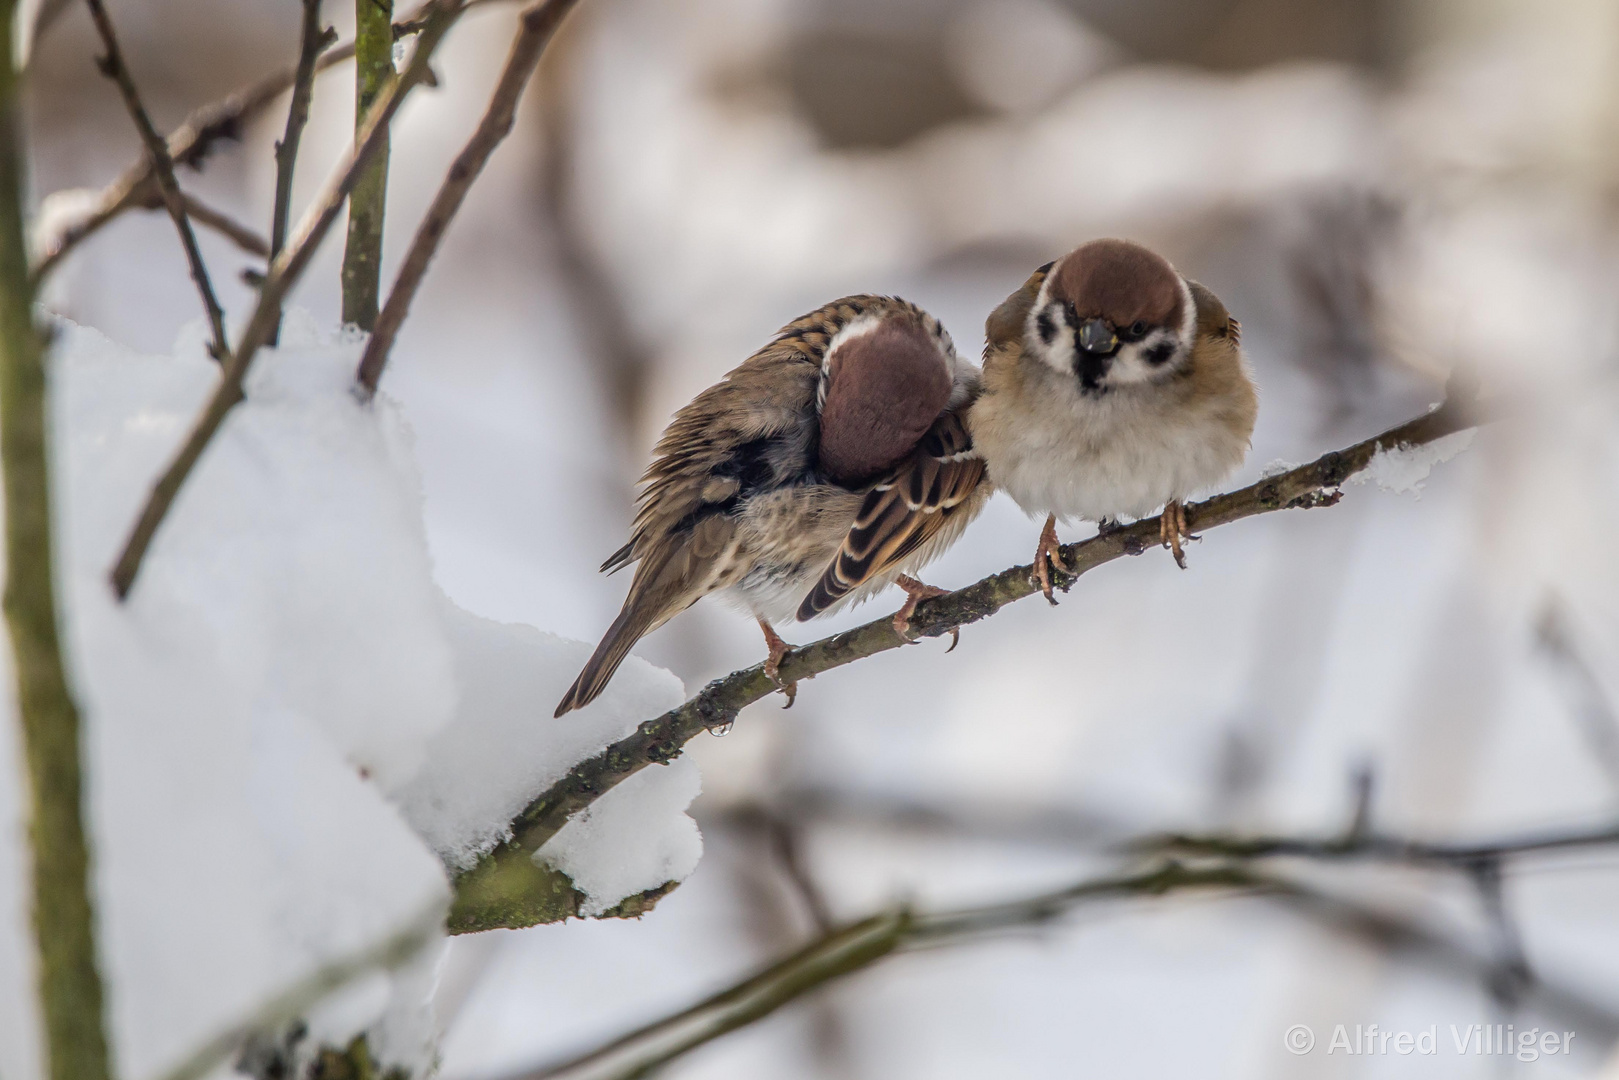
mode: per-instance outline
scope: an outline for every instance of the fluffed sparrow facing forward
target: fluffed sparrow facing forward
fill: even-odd
[[[1089,242],[1038,271],[987,320],[983,388],[968,417],[973,442],[986,461],[990,480],[1032,515],[1048,515],[1036,550],[1035,571],[1046,598],[1052,602],[1051,566],[1063,567],[1054,529],[1058,518],[1091,520],[1104,528],[1120,517],[1139,519],[1162,507],[1160,536],[1184,569],[1182,538],[1190,538],[1181,500],[1225,478],[1245,459],[1257,413],[1257,395],[1240,350],[1240,325],[1208,289],[1179,275],[1166,259],[1129,240],[1106,239]]]
[[[859,294],[835,301],[787,325],[775,339],[679,411],[656,445],[629,542],[606,561],[603,572],[638,564],[623,608],[555,712],[558,717],[598,696],[635,642],[709,593],[720,593],[756,616],[770,650],[765,670],[773,677],[788,648],[770,624],[814,617],[898,583],[910,596],[895,621],[902,634],[916,600],[941,593],[906,576],[951,545],[987,499],[983,461],[973,452],[962,414],[978,391],[978,370],[958,358],[950,338],[935,318],[901,299]]]

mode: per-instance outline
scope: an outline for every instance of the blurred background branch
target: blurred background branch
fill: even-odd
[[[382,88],[359,129],[352,149],[304,217],[285,251],[273,262],[259,292],[259,300],[217,388],[166,471],[160,476],[134,525],[110,575],[114,591],[122,600],[132,587],[145,552],[174,499],[228,412],[242,400],[244,379],[257,350],[267,342],[280,320],[280,307],[288,291],[305,270],[316,249],[336,219],[369,158],[385,140],[387,127],[407,94],[423,79],[433,51],[460,15],[464,6],[456,0],[430,0],[431,12],[417,39],[417,47],[405,72]]]
[[[396,337],[438,246],[488,159],[513,127],[518,103],[544,51],[576,0],[540,0],[525,7],[518,17],[519,28],[487,108],[474,133],[453,162],[415,234],[379,318],[374,319],[371,334],[355,375],[366,396],[374,395]]]
[[[272,261],[285,246],[291,211],[292,189],[299,146],[308,117],[317,63],[322,52],[335,43],[337,36],[334,29],[321,27],[320,8],[321,0],[302,0],[303,14],[301,28],[299,58],[294,77],[284,133],[275,146],[276,179],[271,230],[267,256]],[[273,346],[279,340],[280,314],[268,342]]]
[[[224,323],[224,317],[196,239],[166,143],[155,127],[142,101],[126,64],[110,19],[101,0],[86,0],[105,51],[97,63],[103,74],[115,82],[145,146],[158,189],[182,242],[192,278],[201,297],[213,335],[209,350],[216,361],[223,365],[229,362],[230,353]]]
[[[759,1020],[810,992],[907,950],[961,944],[986,935],[1039,926],[1067,915],[1080,904],[1125,897],[1158,897],[1193,889],[1210,889],[1254,895],[1378,943],[1384,948],[1420,954],[1436,965],[1482,981],[1508,1005],[1518,1006],[1535,983],[1501,905],[1500,859],[1558,848],[1619,845],[1619,831],[1577,831],[1464,845],[1440,845],[1388,836],[1354,850],[1375,857],[1457,866],[1473,875],[1481,865],[1490,884],[1480,886],[1490,915],[1490,947],[1481,952],[1449,932],[1411,920],[1288,875],[1252,867],[1251,862],[1280,854],[1333,861],[1348,853],[1348,842],[1322,842],[1300,838],[1220,836],[1139,839],[1122,846],[1142,852],[1165,847],[1213,857],[1194,864],[1154,856],[1143,869],[1089,878],[1065,888],[984,906],[921,913],[902,907],[842,925],[824,926],[814,940],[768,967],[686,1009],[653,1022],[566,1061],[514,1075],[513,1080],[632,1080],[706,1043]],[[1540,986],[1535,1003],[1551,1020],[1609,1037],[1619,1035],[1619,1015],[1564,987]]]

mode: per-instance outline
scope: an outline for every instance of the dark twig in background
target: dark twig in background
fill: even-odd
[[[0,473],[4,488],[5,554],[4,615],[10,639],[30,801],[27,809],[32,856],[32,921],[37,951],[37,980],[44,1030],[43,1048],[50,1080],[105,1080],[110,1071],[103,1016],[103,987],[97,964],[88,844],[85,832],[79,719],[62,654],[53,568],[52,501],[43,336],[33,320],[23,222],[23,194],[27,176],[18,74],[12,65],[15,0],[0,3],[0,181]]]
[[[582,135],[575,100],[580,80],[577,72],[581,35],[577,32],[551,49],[540,73],[539,113],[542,148],[538,204],[548,226],[546,245],[559,270],[558,279],[592,369],[600,372],[625,445],[633,445],[638,438],[650,362],[649,350],[637,339],[629,305],[610,271],[584,232],[591,213],[577,201],[576,169]],[[595,17],[595,10],[579,17]]]
[[[1068,888],[983,906],[921,914],[900,907],[843,926],[828,926],[816,940],[722,992],[570,1060],[522,1075],[521,1080],[627,1080],[768,1014],[811,991],[903,951],[965,942],[998,932],[1047,924],[1087,902],[1130,896],[1155,897],[1195,888],[1234,890],[1268,899],[1339,930],[1346,930],[1388,950],[1421,954],[1483,984],[1516,1006],[1533,990],[1537,1007],[1600,1039],[1619,1033],[1619,1016],[1570,990],[1542,985],[1532,978],[1518,938],[1499,903],[1500,864],[1504,858],[1555,849],[1619,844],[1619,830],[1584,830],[1469,845],[1442,845],[1391,837],[1356,844],[1356,851],[1462,868],[1471,873],[1488,866],[1482,890],[1498,902],[1485,901],[1493,939],[1483,952],[1429,927],[1302,882],[1252,867],[1252,861],[1283,853],[1333,861],[1345,853],[1346,842],[1291,838],[1177,837],[1173,846],[1218,857],[1194,864],[1155,856],[1145,868],[1083,880]],[[1127,849],[1144,851],[1167,844],[1163,837],[1126,844]]]
[[[477,129],[456,157],[416,233],[361,358],[356,377],[367,396],[374,394],[399,330],[409,312],[410,306],[444,235],[470,189],[498,145],[512,129],[519,100],[546,47],[564,17],[573,9],[577,0],[542,0],[525,8],[519,16],[519,27],[503,70]]]
[[[182,192],[182,202],[189,217],[194,224],[212,229],[233,242],[244,252],[263,258],[269,255],[270,245],[265,237],[221,211],[209,206],[191,194]]]
[[[432,53],[464,9],[459,0],[435,0],[408,68],[378,96],[351,151],[301,221],[287,248],[273,261],[261,288],[259,300],[218,386],[175,458],[153,487],[110,576],[118,598],[127,597],[148,546],[190,472],[229,411],[242,399],[245,376],[258,349],[267,343],[286,294],[306,268],[314,252],[335,221],[368,155],[373,151],[406,95],[421,79]]]
[[[1514,1009],[1521,1001],[1524,991],[1535,981],[1521,942],[1521,936],[1507,909],[1503,887],[1501,858],[1496,854],[1479,859],[1470,865],[1469,871],[1490,929],[1491,949],[1495,962],[1488,983],[1492,996],[1505,1008]]]
[[[1514,856],[1619,843],[1619,823],[1590,828],[1551,832],[1480,844],[1433,843],[1369,832],[1328,839],[1285,837],[1254,837],[1236,838],[1226,835],[1172,835],[1155,837],[1137,842],[1137,850],[1241,858],[1285,857],[1289,856],[1335,860],[1367,860],[1442,867],[1470,871],[1478,863]]]
[[[340,274],[343,322],[371,332],[376,322],[380,292],[381,261],[390,152],[389,132],[383,129],[355,178],[349,197],[346,240]],[[357,139],[373,104],[394,81],[392,8],[394,0],[354,0],[356,27],[354,125]]]
[[[511,837],[458,879],[456,903],[449,922],[454,933],[545,921],[549,906],[536,906],[517,891],[533,884],[519,864],[531,866],[530,857],[574,815],[614,786],[648,765],[665,763],[681,755],[685,744],[702,732],[731,723],[743,707],[767,697],[778,688],[760,664],[714,681],[682,706],[640,724],[635,733],[582,762],[525,808],[511,823]],[[1255,484],[1187,507],[1188,521],[1199,529],[1209,529],[1261,514],[1287,509],[1329,506],[1339,501],[1341,484],[1365,467],[1381,449],[1422,445],[1471,426],[1475,421],[1461,404],[1449,404],[1367,440]],[[1005,605],[1037,592],[1029,566],[1015,566],[948,595],[919,604],[909,624],[914,639],[902,638],[887,617],[790,651],[779,666],[783,682],[802,680],[924,637],[937,637],[990,616]],[[1056,575],[1055,581],[1065,592],[1081,574],[1126,555],[1139,554],[1158,544],[1158,523],[1153,518],[1062,548],[1070,573]]]
[[[216,297],[191,224],[166,141],[157,130],[142,102],[119,46],[114,29],[101,0],[86,1],[106,54],[97,61],[102,73],[115,82],[145,146],[159,191],[182,242],[191,274],[203,301],[214,337],[209,351],[219,363],[227,364],[230,356],[224,324],[223,312]]]
[[[220,142],[237,140],[246,124],[295,84],[298,68],[294,65],[277,70],[223,99],[195,109],[166,140],[170,156],[176,165],[199,168]],[[31,271],[31,284],[34,289],[72,250],[129,209],[160,207],[161,195],[156,191],[149,157],[145,155],[125,169],[116,180],[103,189],[94,206],[45,242],[38,262]],[[314,66],[317,75],[355,57],[355,43],[349,40],[322,53]],[[394,26],[395,38],[419,32],[426,25],[437,0],[428,0],[411,16]],[[463,9],[512,0],[468,0]]]
[[[1575,645],[1563,607],[1555,600],[1547,603],[1536,626],[1537,642],[1556,665],[1565,682],[1574,716],[1589,747],[1613,786],[1619,790],[1619,717],[1594,671]]]
[[[220,142],[238,140],[245,125],[296,83],[299,67],[292,65],[273,72],[222,99],[193,110],[167,140],[168,152],[175,165],[199,168]],[[43,253],[30,274],[34,289],[70,251],[129,209],[160,207],[162,198],[155,188],[150,158],[143,154],[102,191],[94,206],[43,244]],[[418,33],[427,25],[438,0],[427,0],[417,11],[393,27],[395,38]],[[355,57],[355,43],[349,40],[322,53],[315,64],[316,75]],[[468,0],[463,9],[511,0]]]
[[[246,123],[272,104],[284,92],[293,85],[297,72],[296,65],[275,71],[223,99],[195,109],[167,139],[168,153],[175,164],[198,168],[220,141],[237,139]],[[44,243],[41,258],[31,273],[35,288],[72,250],[129,209],[158,205],[150,158],[144,155],[102,191],[93,208]],[[353,57],[352,41],[323,53],[316,65],[317,74]]]
[[[320,26],[320,0],[302,0],[303,11],[299,59],[295,73],[283,137],[275,144],[276,180],[268,255],[272,259],[284,249],[289,222],[296,161],[302,134],[308,118],[317,62],[321,53],[336,41],[336,30]],[[275,345],[279,338],[280,312],[268,343]]]

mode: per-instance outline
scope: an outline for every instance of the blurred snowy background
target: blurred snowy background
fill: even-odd
[[[1182,573],[1159,551],[1087,575],[1056,610],[1030,600],[966,631],[956,652],[931,641],[806,682],[793,709],[754,705],[726,736],[692,743],[704,856],[686,881],[640,921],[590,921],[461,937],[420,953],[402,983],[429,1001],[445,1078],[495,1080],[559,1060],[696,1000],[809,939],[817,903],[850,920],[905,898],[923,907],[993,901],[1062,885],[1099,869],[1120,839],[1162,829],[1333,833],[1347,824],[1364,774],[1377,828],[1427,838],[1488,838],[1609,823],[1619,812],[1619,575],[1608,549],[1619,523],[1619,4],[1588,0],[583,0],[547,56],[518,121],[443,247],[383,381],[401,446],[326,431],[365,462],[285,513],[331,513],[307,544],[340,552],[351,510],[417,530],[407,500],[418,474],[431,572],[452,603],[450,652],[372,674],[408,727],[468,655],[481,618],[594,642],[626,587],[594,571],[627,530],[635,478],[668,415],[803,311],[847,292],[895,293],[929,308],[974,355],[985,315],[1039,264],[1096,235],[1126,235],[1157,247],[1240,317],[1263,402],[1244,482],[1370,435],[1428,407],[1455,363],[1474,365],[1513,414],[1411,494],[1355,486],[1336,510],[1268,516],[1210,533]],[[1503,900],[1543,994],[1515,1012],[1471,969],[1269,900],[1194,897],[1118,902],[1025,934],[896,957],[678,1061],[666,1075],[695,1078],[1074,1076],[1382,1077],[1619,1076],[1619,852],[1598,848],[1509,862]],[[196,297],[167,219],[135,212],[76,250],[45,288],[46,308],[100,334],[61,382],[93,411],[125,358],[174,354],[202,379]],[[127,0],[109,5],[160,127],[294,57],[299,7],[290,0]],[[104,185],[139,152],[113,88],[95,75],[89,19],[71,4],[33,56],[30,110],[35,193]],[[508,4],[469,13],[434,60],[441,85],[412,99],[395,130],[384,281],[488,93],[511,33]],[[163,917],[177,886],[119,858],[119,823],[96,818],[98,871],[150,889],[105,932],[140,940],[125,970],[189,985],[171,1007],[200,1009],[232,975],[209,967],[215,923]],[[443,888],[417,850],[364,848],[377,893],[304,928],[309,956],[329,958],[431,920]],[[1490,954],[1491,927],[1466,883],[1422,872],[1321,867],[1323,884]],[[291,792],[238,746],[263,792],[218,791],[246,816],[299,806],[311,874],[353,862],[337,827],[366,819],[352,775]],[[636,650],[687,688],[761,658],[751,621],[703,603]],[[242,221],[268,221],[279,105],[186,184]],[[285,410],[324,378],[318,356],[339,352],[336,239],[295,293],[305,365],[265,390]],[[332,739],[408,810],[431,722],[400,734],[379,704]],[[927,580],[954,588],[1029,557],[1038,527],[1000,497]],[[160,1076],[177,1064],[196,1017],[144,1014],[112,973],[117,1052],[129,1080]],[[296,193],[307,200],[348,138],[351,84],[342,67],[319,81]],[[1485,1023],[1579,1031],[1571,1052],[1531,1062],[1453,1051],[1447,1029]],[[222,828],[164,843],[165,867],[213,863],[218,905],[268,889]],[[69,514],[125,518],[143,467],[87,446]],[[408,541],[331,605],[360,631],[377,620],[344,604],[435,604],[388,588],[416,571]],[[1440,1031],[1438,1056],[1326,1054],[1332,1028]],[[201,239],[230,314],[242,319],[254,296],[235,274],[253,262],[210,232]],[[0,1016],[0,1075],[27,1080],[38,1066],[26,1010]],[[303,569],[249,553],[178,580],[178,590]],[[286,708],[330,683],[297,680],[318,642],[251,677],[286,691]],[[333,1033],[379,1016],[387,981],[323,1006]],[[154,748],[125,734],[96,744],[92,779]],[[898,593],[836,620],[783,632],[800,643],[897,607]],[[651,714],[679,696],[647,668],[625,708]],[[181,423],[199,391],[175,387],[152,398],[158,430]],[[272,424],[233,443],[250,478],[279,429]],[[403,506],[350,506],[377,476],[397,484]],[[1282,1034],[1301,1022],[1318,1033],[1312,1054],[1287,1053]],[[14,990],[27,963],[0,934],[0,969]],[[96,616],[74,612],[74,646],[93,652]],[[207,730],[164,729],[182,756]],[[25,917],[15,888],[0,903],[9,926]],[[326,17],[348,35],[349,5],[329,1]]]

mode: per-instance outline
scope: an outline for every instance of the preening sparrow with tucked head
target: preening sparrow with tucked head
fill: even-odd
[[[1051,565],[1063,568],[1055,532],[1056,519],[1084,519],[1106,528],[1119,517],[1142,518],[1162,506],[1160,537],[1183,569],[1182,538],[1190,538],[1181,499],[1228,476],[1245,458],[1257,413],[1257,395],[1240,352],[1240,325],[1208,289],[1183,277],[1162,257],[1128,240],[1094,240],[1040,269],[989,317],[982,390],[969,415],[970,433],[994,483],[1031,515],[1047,514],[1034,559],[1043,594],[1052,602]]]
[[[775,339],[678,412],[654,449],[629,542],[606,561],[603,572],[637,564],[625,605],[556,711],[558,717],[598,696],[635,642],[707,594],[719,592],[756,616],[770,650],[765,670],[773,678],[788,648],[770,624],[791,618],[808,619],[898,583],[910,596],[894,620],[901,633],[917,600],[942,593],[907,576],[951,545],[988,497],[983,462],[971,446],[962,414],[978,392],[978,370],[958,358],[949,336],[935,318],[901,299],[859,294],[835,301],[785,326]]]

